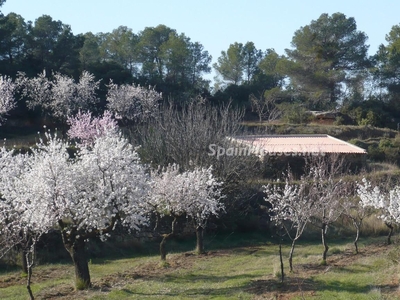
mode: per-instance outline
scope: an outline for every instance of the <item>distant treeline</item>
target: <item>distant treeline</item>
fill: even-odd
[[[147,27],[136,33],[126,26],[121,26],[108,33],[87,33],[74,35],[70,26],[45,14],[32,22],[15,13],[0,14],[0,74],[16,78],[18,72],[23,72],[29,77],[34,77],[45,70],[48,76],[59,73],[78,79],[83,70],[93,74],[97,80],[101,80],[100,97],[105,97],[107,84],[112,80],[115,84],[138,84],[142,86],[154,86],[165,98],[179,103],[200,95],[217,104],[232,101],[234,105],[245,107],[254,118],[269,119],[268,108],[262,107],[267,102],[279,106],[282,113],[290,114],[294,111],[321,110],[340,110],[350,116],[353,123],[396,128],[400,109],[400,83],[398,77],[400,69],[400,26],[395,24],[386,36],[386,44],[382,44],[375,55],[368,57],[367,35],[357,29],[355,19],[340,13],[322,15],[296,31],[293,36],[290,49],[286,49],[284,56],[277,54],[272,46],[265,50],[257,49],[253,42],[242,43],[234,42],[221,54],[213,65],[211,56],[201,43],[165,25]],[[204,76],[212,72],[212,67],[217,75],[213,84]],[[29,112],[19,106],[19,116]]]

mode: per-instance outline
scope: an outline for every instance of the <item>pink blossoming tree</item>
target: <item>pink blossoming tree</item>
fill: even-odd
[[[109,111],[105,111],[102,117],[94,117],[91,112],[82,113],[80,110],[75,116],[67,118],[67,123],[71,126],[67,133],[69,138],[75,140],[79,143],[85,145],[93,144],[96,138],[104,135],[108,132],[116,132],[118,128],[117,120],[113,119],[112,115]]]

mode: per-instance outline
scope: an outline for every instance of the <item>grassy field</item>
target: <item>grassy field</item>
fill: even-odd
[[[353,252],[353,247],[349,240],[332,242],[327,266],[319,265],[322,248],[318,241],[300,243],[295,252],[293,273],[287,272],[284,283],[280,284],[277,276],[279,271],[278,245],[258,239],[244,241],[242,237],[235,245],[236,236],[219,237],[206,255],[197,256],[190,251],[177,251],[168,255],[167,260],[168,264],[161,264],[158,255],[133,255],[123,258],[90,260],[90,266],[93,288],[87,291],[75,291],[73,287],[73,266],[69,264],[54,264],[37,266],[33,272],[33,291],[37,299],[400,299],[399,278],[399,265],[392,260],[397,259],[398,250],[396,244],[388,246],[384,244],[385,237],[362,240],[360,244],[361,253],[356,256]],[[25,285],[25,278],[16,270],[0,273],[0,299],[28,299]],[[283,248],[285,255],[285,267],[287,267],[287,254],[289,249],[287,245]],[[169,249],[179,248],[178,244],[171,243]],[[223,248],[224,241],[231,248]],[[181,249],[188,248],[188,244],[184,244]],[[241,246],[246,243],[253,246]]]

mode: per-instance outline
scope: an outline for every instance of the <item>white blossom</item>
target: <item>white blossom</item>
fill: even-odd
[[[17,83],[23,97],[25,97],[28,108],[33,109],[36,107],[40,107],[56,118],[65,119],[69,116],[75,114],[81,109],[86,110],[99,101],[95,93],[99,88],[99,81],[96,82],[94,76],[86,71],[83,71],[80,77],[79,82],[75,82],[73,78],[57,73],[53,73],[51,80],[46,77],[46,72],[44,71],[36,77],[28,79],[24,73],[18,73]]]
[[[362,179],[362,184],[358,184],[357,193],[360,199],[360,204],[364,207],[371,207],[379,211],[378,218],[382,219],[386,224],[396,223],[400,222],[400,213],[399,208],[400,194],[399,187],[395,187],[387,192],[383,191],[378,185],[373,187],[371,183],[365,178]]]
[[[157,92],[154,87],[149,86],[149,88],[142,87],[139,85],[126,85],[128,84],[118,85],[111,82],[108,86],[108,92],[107,96],[108,108],[116,117],[129,120],[142,120],[154,115],[158,107],[158,103],[162,98],[162,94]]]
[[[10,110],[14,108],[16,104],[14,96],[16,86],[12,81],[12,79],[6,76],[0,76],[0,121],[4,118],[5,114],[6,116]]]
[[[197,167],[192,171],[179,172],[179,166],[174,164],[152,173],[153,187],[150,200],[151,205],[161,214],[166,215],[173,215],[178,216],[186,214],[186,216],[191,218],[195,221],[196,225],[204,227],[208,218],[212,215],[217,216],[224,208],[221,201],[224,197],[222,193],[222,182],[219,182],[212,174],[212,168],[201,168]]]
[[[83,237],[89,233],[93,235],[105,235],[115,227],[117,220],[131,229],[138,229],[147,222],[146,214],[148,210],[145,200],[149,190],[148,178],[137,154],[132,147],[119,133],[109,133],[95,140],[92,147],[83,149],[77,153],[75,158],[71,158],[67,150],[69,144],[55,135],[46,134],[44,139],[39,142],[30,155],[12,155],[11,151],[1,149],[0,165],[2,169],[1,175],[0,188],[2,194],[0,220],[3,235],[5,228],[15,228],[8,235],[24,231],[29,231],[33,233],[44,233],[58,225],[63,224],[62,229],[67,233],[74,231]]]
[[[284,188],[279,187],[279,182],[275,183],[277,184],[264,186],[264,191],[267,195],[264,199],[271,204],[271,220],[278,224],[279,224],[287,220],[292,222],[294,228],[299,228],[300,230],[298,234],[300,235],[311,216],[315,213],[314,208],[315,204],[311,196],[307,192],[307,188],[305,180],[301,180],[300,184],[291,183],[290,178],[287,177]]]

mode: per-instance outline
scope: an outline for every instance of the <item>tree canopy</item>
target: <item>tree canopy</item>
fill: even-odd
[[[400,91],[398,76],[400,65],[399,45],[400,25],[394,25],[386,37],[386,44],[382,44],[374,57],[368,57],[367,35],[358,29],[355,19],[339,12],[330,15],[325,12],[307,25],[301,27],[294,33],[290,48],[283,54],[277,53],[273,48],[259,49],[252,41],[231,43],[212,64],[212,56],[199,41],[194,41],[187,35],[163,24],[137,31],[122,25],[109,32],[73,34],[71,26],[44,14],[32,22],[15,13],[0,15],[0,74],[15,78],[18,72],[24,72],[29,79],[45,71],[47,80],[52,80],[52,74],[59,74],[71,77],[76,83],[84,71],[90,72],[99,82],[99,114],[106,108],[109,81],[121,85],[153,86],[157,93],[162,93],[163,99],[181,105],[200,95],[211,100],[214,104],[231,102],[246,109],[246,117],[256,118],[249,96],[254,95],[263,101],[265,92],[277,95],[277,103],[287,102],[289,106],[294,102],[307,110],[320,110],[344,107],[350,111],[361,105],[364,120],[372,105],[379,116],[374,117],[374,124],[394,126],[398,121],[395,112],[400,110],[398,103]],[[18,110],[18,116],[28,115],[28,109],[22,104],[10,113]],[[211,81],[206,77],[212,70],[216,72],[214,87],[210,86]],[[393,119],[390,124],[383,119]],[[394,118],[386,118],[392,114]],[[0,6],[6,1],[0,1]]]
[[[323,14],[316,20],[296,31],[291,42],[293,49],[285,49],[289,60],[287,64],[287,72],[290,77],[292,83],[296,88],[300,92],[316,106],[325,107],[334,107],[343,97],[345,86],[351,84],[351,79],[354,79],[360,72],[364,68],[368,67],[368,61],[367,57],[368,45],[366,45],[367,35],[363,32],[357,30],[356,21],[351,17],[347,18],[343,13],[335,13],[331,15]]]

